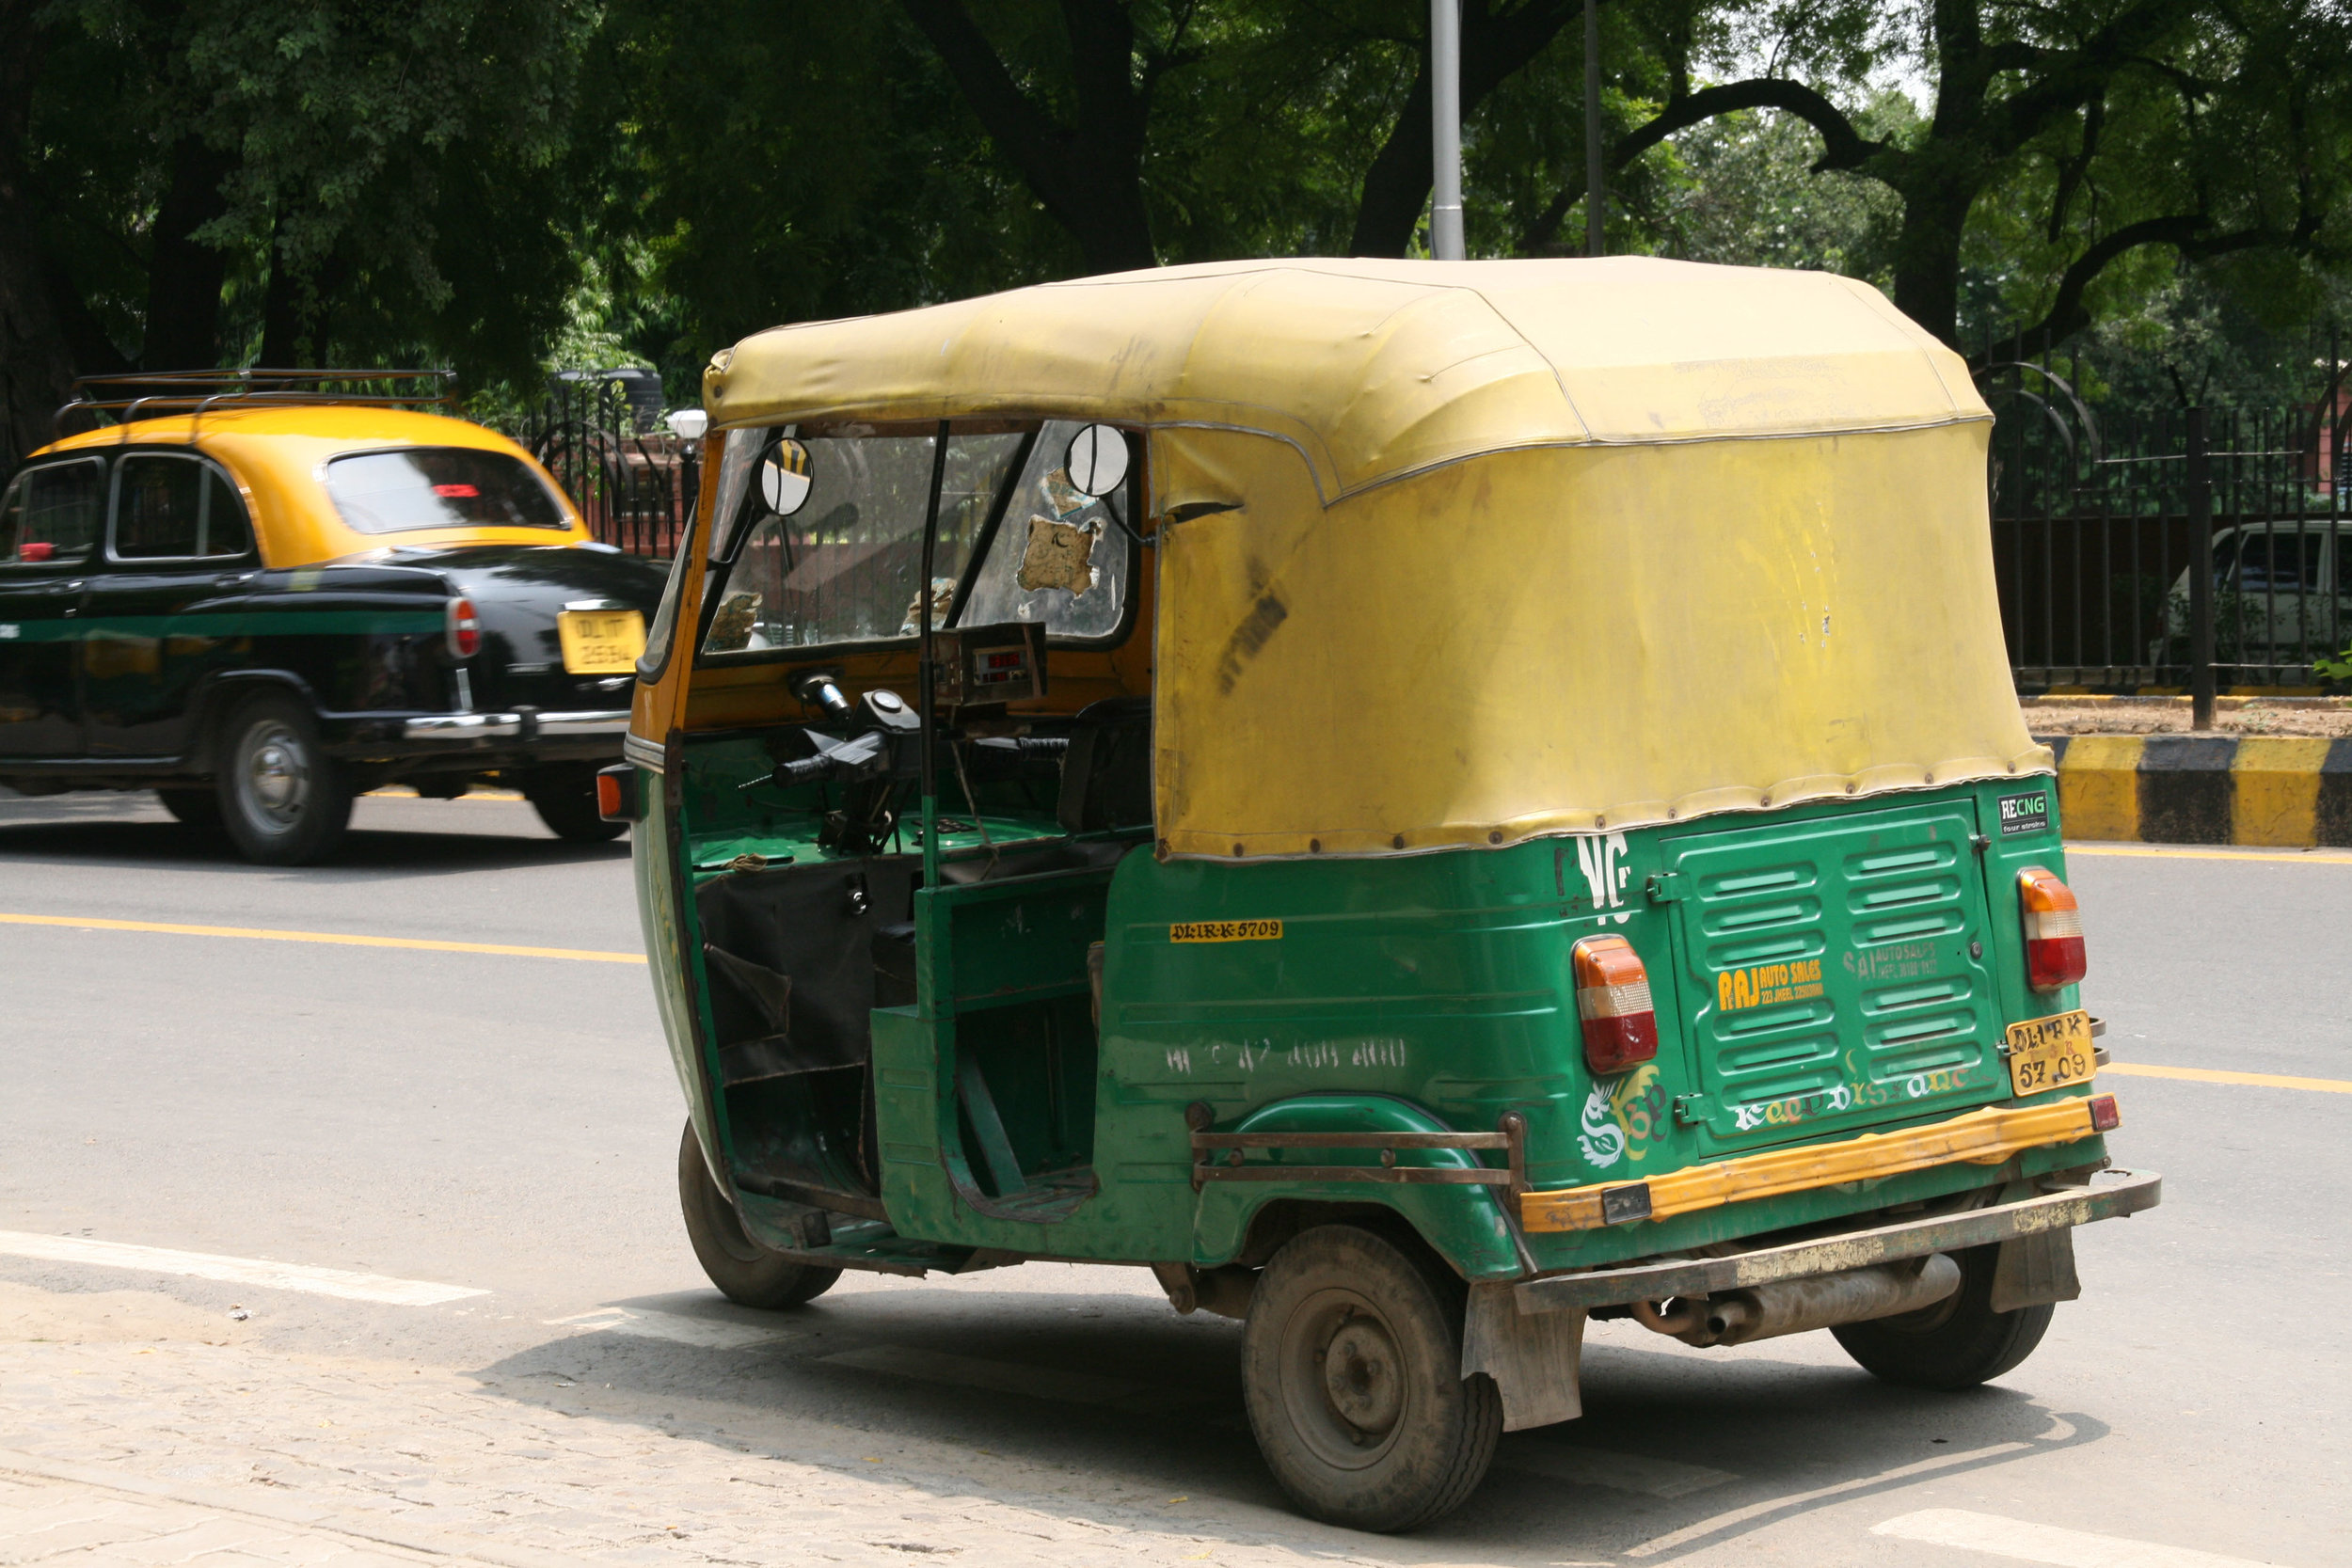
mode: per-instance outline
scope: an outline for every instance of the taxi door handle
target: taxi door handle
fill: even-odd
[[[84,580],[74,580],[64,583],[59,591],[60,594],[77,594],[85,588],[86,584]],[[65,618],[78,617],[79,611],[79,605],[70,605],[62,611]]]

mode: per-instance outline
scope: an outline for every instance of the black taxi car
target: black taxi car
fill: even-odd
[[[296,865],[327,856],[346,831],[355,794],[402,782],[429,796],[453,797],[485,779],[519,789],[560,837],[594,842],[624,831],[596,811],[594,772],[620,757],[635,666],[665,580],[662,566],[597,543],[549,474],[505,436],[461,420],[377,401],[235,395],[162,400],[33,452],[0,495],[0,782],[29,795],[77,789],[152,789],[182,820],[222,828],[251,861]]]

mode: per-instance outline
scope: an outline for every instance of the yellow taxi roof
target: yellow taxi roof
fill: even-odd
[[[178,414],[109,426],[60,439],[34,456],[127,445],[190,444],[225,464],[255,504],[265,561],[272,566],[308,565],[385,547],[468,544],[576,544],[589,534],[561,486],[548,482],[572,527],[564,535],[548,530],[471,526],[373,535],[355,531],[342,520],[317,476],[322,464],[335,456],[403,446],[474,448],[516,455],[545,476],[524,449],[497,432],[464,420],[398,408],[333,404],[229,404],[198,414]]]
[[[757,334],[716,356],[705,377],[706,403],[718,425],[826,416],[899,420],[1012,413],[1246,430],[1288,440],[1305,454],[1326,501],[1397,476],[1479,453],[1526,446],[1632,444],[1910,429],[1989,418],[1960,358],[1865,283],[1833,275],[1627,258],[1450,262],[1304,259],[1210,263],[1077,279],[882,316],[783,326]]]

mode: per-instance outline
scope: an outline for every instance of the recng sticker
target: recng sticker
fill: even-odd
[[[1279,940],[1284,932],[1280,920],[1234,920],[1177,923],[1170,926],[1170,942],[1177,943]]]
[[[2006,838],[2045,832],[2049,826],[2049,794],[2045,790],[2025,795],[2007,796],[1999,799],[1997,807],[2001,837]]]

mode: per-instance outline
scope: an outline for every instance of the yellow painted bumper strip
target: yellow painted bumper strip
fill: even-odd
[[[1836,1143],[1780,1149],[1683,1169],[1648,1179],[1650,1218],[1661,1219],[1711,1208],[1963,1162],[1994,1164],[2021,1149],[2081,1139],[2093,1133],[2088,1100],[2077,1098],[2029,1107],[1986,1107],[1943,1122],[1884,1133],[1866,1134]],[[1603,1227],[1603,1193],[1643,1183],[1613,1182],[1521,1195],[1522,1222],[1529,1232],[1575,1231]]]

